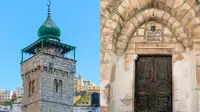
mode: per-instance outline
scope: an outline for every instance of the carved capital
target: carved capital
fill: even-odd
[[[134,54],[133,57],[134,60],[137,60],[138,56],[137,54]]]

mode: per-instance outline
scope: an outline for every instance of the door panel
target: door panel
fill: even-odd
[[[171,107],[172,103],[172,85],[171,86],[172,82],[172,74],[171,61],[171,57],[156,57],[155,60],[155,76],[156,74],[155,81],[156,85],[155,90],[156,98],[155,96],[156,104],[156,108],[157,112],[170,112],[172,111]]]
[[[136,112],[172,112],[172,86],[172,79],[171,74],[172,76],[171,57],[169,56],[139,56],[138,60],[136,62],[136,69],[135,88],[135,108]]]
[[[152,84],[153,73],[153,71],[154,73],[153,68],[154,70],[153,65],[154,67],[153,62],[153,58],[151,57],[143,57],[139,59],[141,61],[138,61],[136,67],[137,65],[137,74],[135,82],[136,80],[136,94],[135,96],[137,100],[136,101],[137,112],[152,112],[151,109],[151,108],[153,104],[151,103],[153,93],[152,95],[152,92],[153,86],[151,86]]]

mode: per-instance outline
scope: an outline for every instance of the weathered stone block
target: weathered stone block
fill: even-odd
[[[144,36],[144,29],[138,29],[138,35],[140,36]]]
[[[126,47],[126,43],[121,41],[118,41],[116,47],[120,49],[124,49]]]
[[[136,17],[139,23],[139,25],[142,25],[144,23],[144,19],[141,13],[140,13],[136,15]]]
[[[167,28],[164,28],[164,34],[167,35],[172,35],[171,31]]]
[[[130,19],[130,20],[136,28],[137,26],[138,28],[139,24],[138,20],[134,17]]]
[[[200,25],[200,19],[197,17],[193,18],[185,27],[189,30],[187,31],[192,31],[192,30]]]
[[[176,16],[178,20],[182,19],[184,15],[188,12],[189,9],[190,11],[190,7],[187,3],[183,3],[185,4],[181,6],[177,11]]]
[[[122,18],[124,20],[128,20],[129,18],[129,14],[127,13],[122,5],[120,5],[117,9],[118,13]]]
[[[182,25],[184,26],[193,19],[196,15],[193,9],[192,11],[191,8],[184,16],[181,20]]]

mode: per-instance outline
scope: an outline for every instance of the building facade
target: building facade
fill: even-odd
[[[77,76],[79,77],[75,77],[75,92],[81,92],[83,89],[84,83],[83,85],[83,80],[82,76]]]
[[[15,93],[17,98],[18,97],[22,97],[24,94],[24,89],[22,88],[16,88]]]
[[[88,93],[96,92],[100,92],[100,91],[99,87],[95,84],[89,81],[84,81],[84,90],[90,92]]]
[[[13,93],[13,91],[3,90],[1,90],[0,93],[0,97],[1,101],[11,100]]]
[[[180,111],[189,112],[200,112],[200,67],[199,69],[200,61],[200,20],[199,16],[200,10],[200,5],[198,0],[101,0],[101,83],[100,87],[101,93],[101,102],[102,110],[112,112],[131,112],[135,111],[146,112],[152,111],[153,112],[176,112]]]
[[[75,77],[75,92],[78,93],[82,91],[86,91],[90,93],[95,92],[100,92],[100,88],[95,84],[90,81],[84,81],[82,76],[77,76],[79,77]]]
[[[22,112],[74,112],[73,104],[74,84],[74,77],[76,70],[75,51],[75,47],[65,44],[60,42],[60,30],[51,18],[50,13],[50,3],[48,6],[48,15],[46,20],[41,26],[38,31],[39,39],[35,42],[23,49],[22,50],[21,72],[21,76],[23,80],[24,95],[22,101]],[[68,58],[64,55],[72,51],[74,52],[74,59]],[[31,57],[25,60],[23,58],[23,53],[28,53],[33,55]]]

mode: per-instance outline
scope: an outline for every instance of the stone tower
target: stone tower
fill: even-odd
[[[61,43],[59,38],[61,33],[60,30],[51,18],[50,13],[50,3],[48,6],[48,15],[46,20],[41,26],[38,31],[39,39],[30,45],[22,49],[21,73],[21,76],[23,80],[24,94],[22,102],[22,112],[73,112],[73,104],[74,82],[74,77],[76,70],[75,51],[75,47],[65,44]],[[70,52],[74,52],[74,57],[72,60],[64,55]],[[23,58],[24,53],[32,54],[32,57],[25,60]]]

